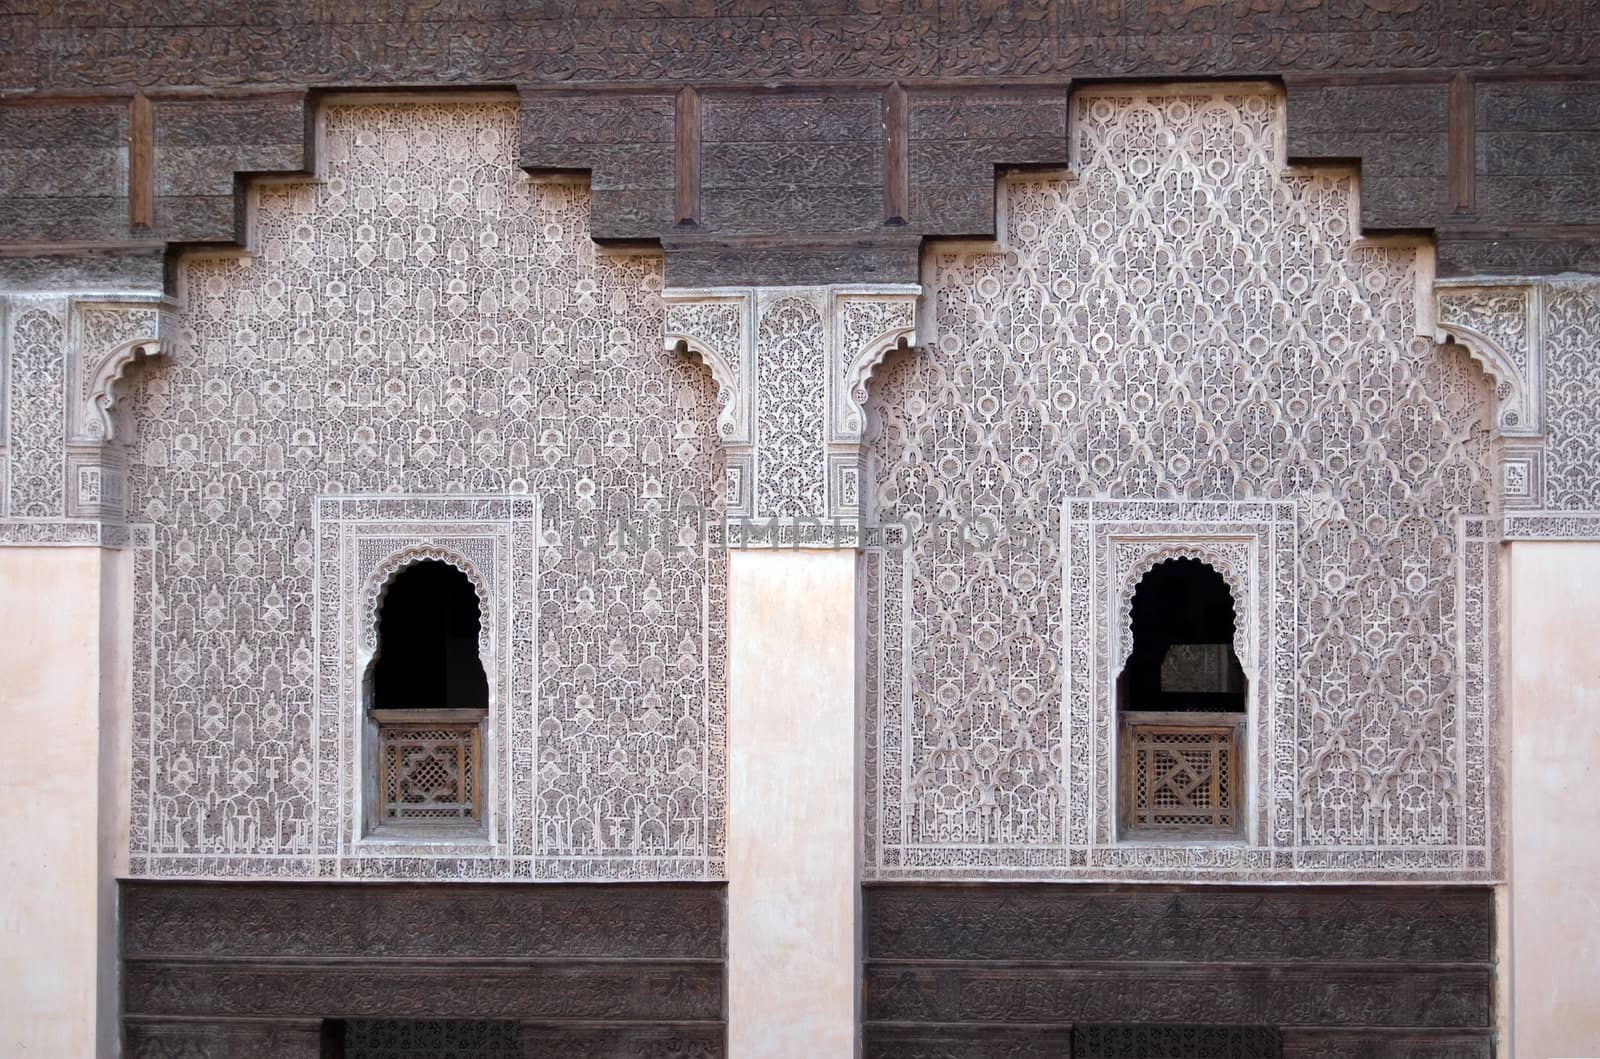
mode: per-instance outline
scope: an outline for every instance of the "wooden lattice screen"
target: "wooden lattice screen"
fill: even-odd
[[[1283,1052],[1280,1031],[1270,1027],[1203,1026],[1185,1025],[1114,1025],[1076,1024],[1072,1031],[1072,1056],[1076,1059],[1279,1059]]]
[[[477,820],[481,812],[481,727],[485,710],[376,710],[371,712],[378,726],[378,823],[425,820]]]
[[[1234,833],[1238,829],[1243,788],[1240,751],[1242,719],[1239,715],[1185,715],[1124,713],[1122,729],[1123,796],[1123,826],[1129,831]]]

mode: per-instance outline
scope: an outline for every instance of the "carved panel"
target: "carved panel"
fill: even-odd
[[[838,89],[825,93],[705,93],[702,112],[702,212],[698,223],[725,239],[753,236],[782,237],[795,232],[874,232],[883,221],[883,123],[880,91]]]
[[[756,341],[757,473],[754,511],[758,518],[790,519],[823,516],[825,509],[825,441],[826,362],[824,308],[814,297],[779,291],[760,297]]]
[[[1464,888],[1322,887],[1275,888],[1231,887],[1182,888],[1157,885],[1123,888],[1088,885],[1067,888],[1046,884],[874,884],[866,887],[864,942],[870,959],[896,963],[949,961],[1097,964],[1109,961],[1167,964],[1199,959],[1226,965],[1287,961],[1311,965],[1321,961],[1370,967],[1386,964],[1487,964],[1493,960],[1494,910],[1490,891]]]
[[[57,301],[14,299],[11,305],[8,386],[8,513],[12,518],[43,519],[65,515],[65,331],[64,305]]]
[[[320,1020],[274,1023],[252,1020],[233,1023],[212,1023],[147,1019],[130,1019],[125,1023],[124,1054],[134,1059],[230,1059],[247,1056],[251,1059],[320,1059],[324,1054],[321,1047],[322,1035]]]
[[[1508,439],[1500,448],[1500,492],[1505,515],[1503,530],[1506,539],[1588,539],[1600,532],[1600,478],[1596,472],[1600,426],[1594,380],[1599,361],[1596,336],[1600,323],[1600,284],[1584,279],[1509,282],[1475,279],[1441,282],[1436,290],[1440,333],[1459,340],[1495,379],[1500,407],[1500,432]]]
[[[1519,506],[1538,510],[1508,512],[1505,535],[1509,538],[1600,538],[1600,380],[1600,284],[1590,280],[1549,281],[1538,286],[1539,330],[1544,367],[1545,436],[1539,446],[1518,451],[1507,445],[1501,461],[1509,473],[1518,462],[1527,462],[1532,498]]]
[[[1194,1057],[1269,1054],[1333,1056],[1485,1055],[1493,1037],[1494,907],[1491,889],[1364,887],[1203,887],[992,884],[879,885],[864,888],[865,1054],[897,1059],[1067,1054],[1041,1045],[1073,1036],[1072,1054]]]
[[[103,443],[120,440],[112,412],[117,396],[115,388],[131,367],[147,357],[161,354],[162,332],[172,326],[168,313],[173,306],[163,298],[149,296],[95,299],[76,297],[71,302],[74,329],[70,372],[71,386],[67,407],[67,438],[73,443]]]
[[[827,482],[828,509],[835,517],[864,517],[861,472],[862,447],[868,420],[868,385],[889,354],[916,346],[916,291],[885,289],[878,292],[835,293],[831,303],[832,328],[825,390],[827,397]]]
[[[888,285],[855,287],[782,287],[668,292],[667,346],[701,359],[717,382],[722,408],[719,425],[729,472],[727,541],[745,546],[804,543],[814,546],[849,546],[861,542],[860,463],[869,379],[890,353],[914,344],[917,287]]]
[[[4,524],[5,516],[9,513],[10,495],[8,480],[9,450],[9,420],[8,409],[11,398],[11,359],[10,302],[6,297],[0,295],[0,524]]]
[[[471,97],[447,103],[330,104],[324,113],[324,179],[254,187],[255,252],[246,258],[190,256],[177,265],[184,302],[167,361],[135,377],[130,511],[149,526],[149,550],[137,556],[132,870],[136,875],[628,878],[715,878],[722,874],[725,562],[661,528],[680,506],[720,513],[723,481],[713,382],[663,347],[660,261],[597,253],[588,230],[588,193],[581,187],[532,183],[517,166],[517,104]],[[507,578],[496,647],[501,667],[511,667],[499,760],[512,780],[495,802],[509,823],[472,856],[353,856],[348,730],[340,731],[353,655],[352,580],[410,542],[457,534],[463,551]],[[513,509],[537,501],[539,529]]]
[[[330,883],[184,883],[137,881],[122,885],[125,1022],[131,1053],[163,1057],[316,1056],[321,1019],[341,1020],[345,1048],[399,1047],[406,1040],[417,1043],[418,1021],[479,1019],[502,1023],[477,1035],[518,1056],[556,1055],[597,1059],[710,1059],[723,1055],[724,909],[720,885],[371,885]]]
[[[1210,1018],[1218,1023],[1322,1026],[1331,1022],[1399,1029],[1415,1026],[1488,1027],[1492,973],[1488,970],[1337,969],[1328,967],[1248,967],[1224,974],[1204,965],[1177,968],[951,967],[906,969],[869,965],[864,979],[868,1022],[939,1021],[962,1023],[1196,1023]]]
[[[248,964],[216,963],[201,965],[130,960],[125,963],[124,1002],[128,1011],[160,1018],[265,1018],[312,1013],[325,1017],[588,1020],[709,1021],[721,1017],[722,968],[719,964],[654,961],[591,962],[529,959],[491,965],[385,965],[359,960],[356,965],[281,966],[265,961]]]
[[[1497,427],[1506,436],[1537,436],[1544,432],[1543,409],[1544,387],[1538,286],[1525,284],[1467,285],[1454,281],[1441,281],[1437,289],[1437,310],[1441,341],[1452,337],[1463,344],[1495,380],[1498,404]]]
[[[1498,854],[1493,734],[1496,644],[1492,398],[1475,364],[1434,344],[1427,304],[1431,260],[1422,243],[1361,238],[1355,223],[1355,176],[1344,170],[1285,169],[1283,99],[1270,89],[1225,86],[1188,89],[1105,88],[1077,93],[1073,103],[1073,178],[1006,183],[1001,248],[941,247],[929,256],[931,339],[923,356],[893,364],[876,383],[870,489],[881,521],[905,526],[907,547],[868,554],[866,867],[869,876],[1135,878],[1185,875],[1449,878],[1493,874]],[[1149,502],[1149,532],[1201,504],[1299,505],[1298,519],[1266,514],[1277,555],[1272,605],[1260,617],[1279,657],[1297,660],[1269,680],[1277,704],[1260,725],[1253,765],[1270,781],[1258,794],[1255,846],[1141,848],[1090,843],[1110,788],[1086,782],[1091,747],[1110,743],[1075,706],[1107,636],[1068,595],[1062,571],[1090,568],[1063,555],[1063,504],[1075,496]]]
[[[720,959],[723,952],[722,891],[718,885],[698,884],[615,887],[557,884],[495,886],[396,884],[381,886],[328,883],[174,883],[140,880],[122,886],[123,951],[126,957],[146,959],[356,958],[381,955],[398,960],[513,957],[520,955],[555,955],[582,958],[642,957],[679,960]]]
[[[1546,434],[1542,505],[1548,509],[1600,511],[1600,281],[1572,281],[1543,283],[1540,302],[1543,312],[1540,329],[1545,363],[1545,412]]]
[[[6,493],[0,512],[0,543],[117,544],[125,511],[127,451],[115,417],[116,388],[131,365],[159,352],[167,303],[158,294],[109,297],[17,297],[0,317],[5,353],[0,359],[0,485]]]

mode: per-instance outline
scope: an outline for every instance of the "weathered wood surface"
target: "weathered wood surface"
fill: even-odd
[[[622,1059],[667,1054],[710,1058],[724,1054],[724,897],[719,885],[438,885],[127,882],[121,888],[125,1027],[131,1056],[318,1056],[324,1020],[362,1018],[503,1020],[518,1023],[527,1054]]]
[[[1362,222],[1371,229],[1437,232],[1442,273],[1600,271],[1600,0],[1509,2],[1357,0],[1245,5],[1213,0],[895,0],[877,4],[660,2],[418,4],[393,0],[233,4],[210,0],[155,3],[19,0],[0,13],[0,284],[74,283],[86,272],[147,282],[149,249],[242,240],[237,174],[309,172],[314,91],[341,88],[517,88],[524,102],[522,160],[530,169],[588,173],[594,186],[593,234],[604,242],[664,244],[673,285],[914,279],[920,238],[992,234],[995,167],[1066,164],[1066,97],[1073,79],[1277,78],[1288,87],[1291,156],[1348,161],[1362,167]]]
[[[972,884],[882,885],[865,888],[865,1054],[873,1059],[923,1059],[958,1054],[972,1059],[1062,1056],[1076,1033],[1080,1052],[1108,1026],[1167,1027],[1192,1059],[1242,1059],[1274,1046],[1292,1057],[1489,1057],[1492,1036],[1493,906],[1489,889],[1372,887],[1201,887]]]

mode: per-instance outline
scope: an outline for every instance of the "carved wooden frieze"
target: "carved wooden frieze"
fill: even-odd
[[[1534,15],[1519,7],[1344,7],[1316,0],[1296,7],[1196,5],[1169,0],[1148,4],[1033,3],[997,5],[968,0],[942,8],[906,3],[820,9],[797,15],[683,6],[649,17],[621,0],[593,4],[578,18],[565,9],[473,9],[427,21],[395,4],[340,5],[315,16],[246,19],[220,1],[194,5],[190,19],[112,16],[87,0],[23,13],[10,41],[17,58],[3,82],[6,88],[105,88],[130,85],[431,84],[447,72],[458,83],[654,81],[746,82],[979,77],[1013,79],[1089,76],[1197,77],[1287,70],[1449,68],[1522,69],[1581,65],[1592,58],[1592,39],[1575,8]],[[1517,34],[1518,48],[1504,46],[1507,33]],[[470,32],[473,48],[453,46]]]
[[[724,894],[718,885],[359,885],[332,883],[177,883],[145,881],[122,886],[125,1027],[133,1055],[317,1057],[319,1040],[336,1036],[351,1055],[386,1056],[379,1045],[401,1048],[407,1041],[497,1042],[515,1054],[628,1059],[681,1055],[711,1057],[723,1055]]]
[[[1070,1035],[1074,1055],[1148,1055],[1206,1059],[1268,1054],[1385,1057],[1420,1055],[1488,1057],[1493,1037],[1494,903],[1489,888],[1299,887],[1108,887],[998,884],[868,885],[864,892],[864,1053],[884,1057],[1058,1055]]]
[[[277,1],[242,16],[214,1],[107,14],[91,4],[26,5],[0,20],[0,243],[0,276],[25,289],[106,277],[159,283],[165,246],[240,240],[235,174],[303,172],[315,164],[303,111],[313,90],[516,86],[523,99],[522,164],[545,173],[589,173],[593,188],[592,234],[606,241],[660,240],[674,286],[914,281],[922,236],[991,236],[996,167],[1063,165],[1066,80],[1280,78],[1295,98],[1294,158],[1360,159],[1363,217],[1372,228],[1439,231],[1442,273],[1524,275],[1600,270],[1600,201],[1587,156],[1597,121],[1596,39],[1581,6],[1304,1],[1295,5],[1057,0],[744,9],[697,5],[418,9],[386,0],[307,8]]]

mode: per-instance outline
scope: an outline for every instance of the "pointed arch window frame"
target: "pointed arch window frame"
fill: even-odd
[[[531,761],[519,772],[510,749],[531,739],[538,685],[540,504],[528,494],[384,494],[325,495],[316,501],[313,538],[316,568],[316,637],[307,655],[316,668],[317,776],[329,795],[320,798],[314,837],[321,877],[376,879],[460,878],[509,879],[530,877],[536,869],[536,833],[513,822],[534,819],[537,793]],[[483,805],[480,828],[439,828],[434,835],[407,833],[407,829],[369,827],[367,812],[366,698],[362,683],[371,658],[382,566],[439,548],[469,560],[480,575],[480,657],[489,686],[489,709],[482,725]]]
[[[1129,707],[1118,694],[1118,750],[1116,755],[1118,835],[1122,839],[1235,839],[1241,835],[1250,799],[1251,770],[1243,748],[1251,734],[1252,699],[1256,692],[1255,667],[1245,665],[1247,654],[1256,662],[1248,603],[1253,592],[1245,579],[1253,564],[1241,561],[1240,544],[1247,555],[1254,541],[1227,537],[1218,541],[1177,541],[1148,552],[1124,577],[1117,628],[1120,635],[1113,681],[1126,680],[1138,639],[1133,614],[1135,602],[1150,575],[1171,562],[1195,562],[1217,578],[1227,590],[1234,629],[1230,646],[1244,673],[1244,703],[1239,711],[1178,713]],[[1149,755],[1152,770],[1165,744],[1167,754],[1203,753],[1210,757],[1207,799],[1211,820],[1177,824],[1160,819],[1177,815],[1140,804],[1141,787],[1137,762]],[[1197,805],[1187,816],[1207,815]],[[1181,744],[1189,748],[1181,752],[1173,749]]]
[[[1063,679],[1063,778],[1074,804],[1092,804],[1092,814],[1068,822],[1066,840],[1070,862],[1146,878],[1151,872],[1186,871],[1189,863],[1266,870],[1292,855],[1295,836],[1297,649],[1296,578],[1298,546],[1297,522],[1318,499],[1230,501],[1069,498],[1062,509],[1063,617],[1067,664]],[[1140,579],[1156,563],[1178,557],[1198,558],[1220,572],[1235,598],[1235,649],[1247,680],[1241,824],[1237,837],[1221,838],[1174,834],[1122,836],[1118,818],[1119,759],[1117,680],[1132,649],[1131,604]]]
[[[403,548],[383,561],[368,579],[363,598],[363,614],[367,618],[361,653],[362,679],[359,685],[366,719],[364,767],[365,832],[370,836],[399,825],[478,828],[484,826],[484,789],[487,778],[484,730],[495,701],[495,687],[487,678],[494,669],[495,631],[491,619],[494,594],[478,566],[461,551],[430,541]],[[484,708],[379,708],[374,699],[373,684],[382,642],[384,608],[395,582],[424,562],[441,564],[458,573],[472,590],[478,614],[477,660],[485,675],[486,701]],[[390,774],[408,748],[414,751],[427,744],[456,754],[460,793],[456,814],[433,819],[406,813],[404,804],[391,800],[391,788],[402,782]]]

